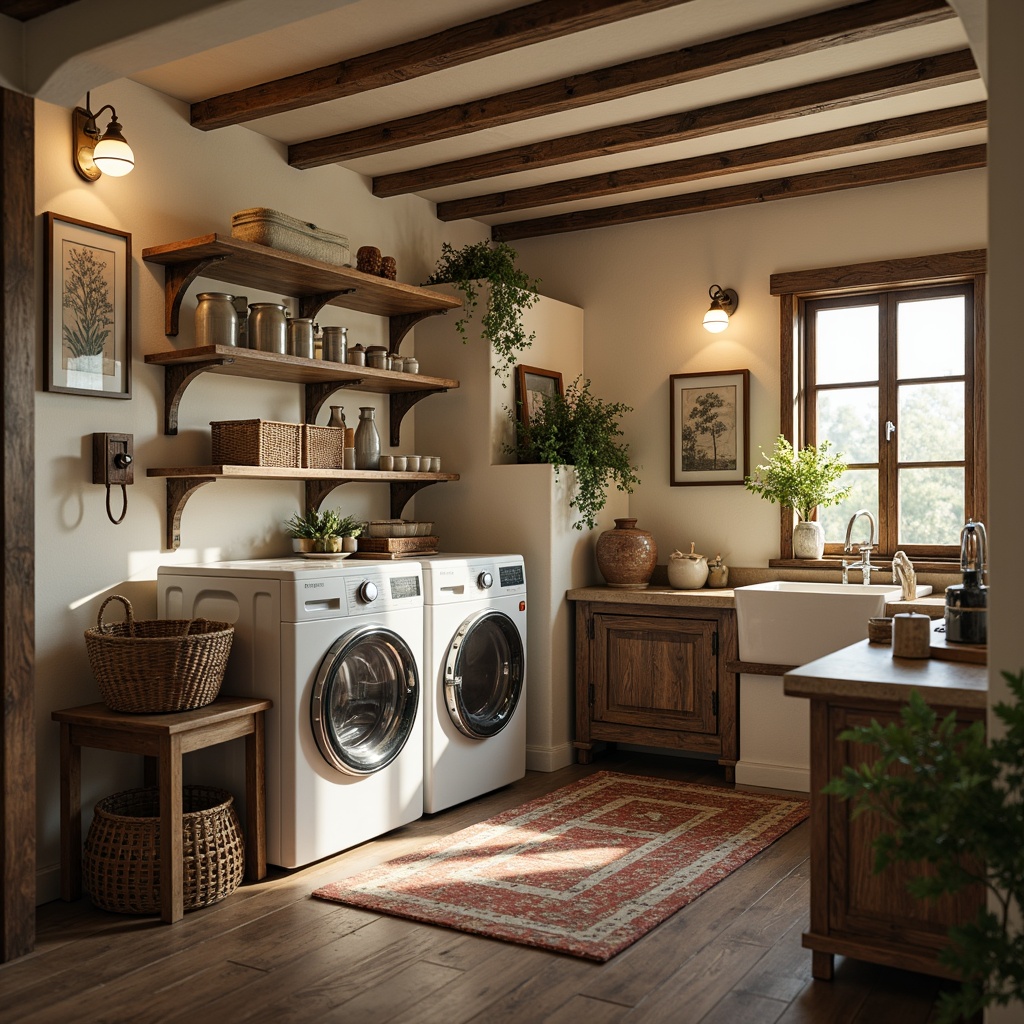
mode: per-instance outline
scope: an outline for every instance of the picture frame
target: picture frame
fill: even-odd
[[[518,364],[516,368],[517,414],[522,426],[529,426],[530,417],[541,408],[544,398],[563,395],[563,377],[561,372]]]
[[[749,471],[749,370],[742,369],[707,373],[685,373],[669,375],[670,402],[671,460],[670,482],[672,486],[742,485]]]
[[[45,391],[109,398],[131,399],[132,300],[132,262],[130,233],[50,212],[45,213],[44,386]]]

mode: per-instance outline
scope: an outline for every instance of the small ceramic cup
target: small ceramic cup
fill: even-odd
[[[440,472],[441,464],[441,459],[437,456],[433,456],[429,458],[429,466],[423,467],[426,471],[433,472]]]
[[[379,469],[382,471],[393,471],[395,467],[394,464],[394,458],[390,455],[381,455],[379,461]]]
[[[407,468],[407,456],[397,455],[393,457],[393,469],[396,471],[405,471]]]
[[[421,468],[421,456],[417,455],[411,455],[407,457],[407,467],[410,472],[419,472]]]

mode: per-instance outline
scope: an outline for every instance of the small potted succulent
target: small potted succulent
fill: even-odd
[[[317,510],[310,507],[303,516],[297,513],[284,525],[293,542],[293,550],[302,553],[336,553],[356,550],[356,539],[362,531],[364,524],[353,516],[342,517],[338,511],[333,509]]]

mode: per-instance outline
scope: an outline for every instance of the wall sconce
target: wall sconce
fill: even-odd
[[[703,320],[703,327],[708,331],[714,333],[720,333],[728,327],[730,317],[735,312],[738,305],[738,296],[735,290],[729,289],[723,289],[716,284],[710,287],[709,294],[712,301],[709,309],[705,314]]]
[[[73,163],[78,174],[87,181],[95,181],[103,174],[114,176],[123,176],[131,172],[135,164],[134,155],[130,147],[121,134],[122,126],[118,123],[115,109],[107,103],[96,112],[91,112],[89,94],[87,93],[86,108],[76,107],[73,112]],[[107,109],[112,115],[105,131],[101,134],[97,125],[97,118]]]

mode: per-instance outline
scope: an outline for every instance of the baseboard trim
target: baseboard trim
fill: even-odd
[[[735,765],[735,781],[737,785],[753,786],[806,793],[810,792],[810,774],[809,769],[773,764],[740,760]]]
[[[526,764],[527,770],[546,772],[552,772],[571,765],[575,762],[575,751],[572,743],[567,743],[554,747],[541,747],[527,746],[526,753]]]
[[[36,870],[36,907],[54,901],[60,898],[60,870],[59,864]]]

